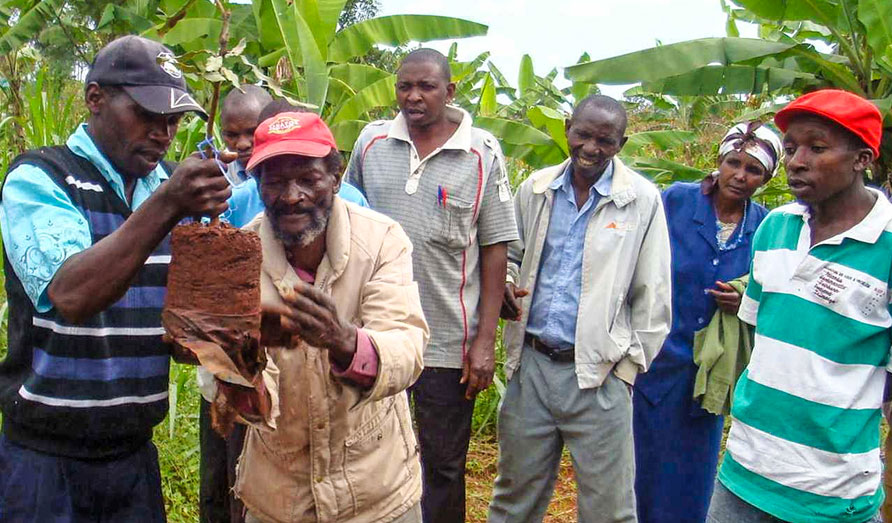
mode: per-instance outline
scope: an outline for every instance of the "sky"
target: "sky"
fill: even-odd
[[[487,50],[491,52],[491,60],[515,86],[521,56],[528,53],[532,58],[536,73],[542,77],[553,68],[559,69],[559,78],[563,78],[563,67],[575,64],[583,52],[588,52],[593,61],[652,47],[659,41],[665,44],[700,38],[725,36],[725,15],[718,0],[619,0],[611,2],[600,0],[381,0],[379,16],[395,14],[428,14],[463,18],[488,25],[488,36],[458,40],[459,60],[468,60]],[[740,23],[741,36],[756,37],[756,28]],[[451,42],[445,41],[424,44],[446,53]],[[602,87],[602,91],[613,96],[620,96],[625,87]]]

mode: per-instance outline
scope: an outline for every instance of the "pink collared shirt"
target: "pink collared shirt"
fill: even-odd
[[[331,371],[335,377],[352,381],[361,387],[368,388],[373,385],[378,373],[378,355],[370,337],[361,328],[356,328],[356,349],[350,365],[347,369],[342,369],[334,360],[330,359]],[[306,283],[313,284],[315,280],[315,274],[299,268],[294,269],[300,279]]]

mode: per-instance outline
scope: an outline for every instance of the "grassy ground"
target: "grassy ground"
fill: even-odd
[[[466,480],[467,500],[467,521],[471,523],[485,523],[497,469],[498,446],[494,436],[481,436],[472,439],[469,451]],[[545,523],[567,523],[576,521],[576,489],[569,457],[565,450],[560,467],[554,494],[545,519]]]

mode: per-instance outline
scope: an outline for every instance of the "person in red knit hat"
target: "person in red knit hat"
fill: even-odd
[[[865,171],[878,156],[883,116],[870,102],[849,92],[822,89],[796,99],[776,115],[775,122],[784,133],[785,167],[790,188],[797,201],[774,210],[764,220],[754,236],[751,278],[737,316],[755,327],[753,355],[735,390],[731,413],[732,425],[707,520],[716,523],[741,523],[779,521],[819,523],[882,521],[878,512],[882,503],[879,425],[892,343],[889,288],[892,283],[892,204],[878,191],[864,186]]]

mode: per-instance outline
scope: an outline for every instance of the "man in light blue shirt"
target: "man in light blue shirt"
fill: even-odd
[[[161,313],[170,258],[169,231],[186,216],[215,216],[225,211],[230,189],[214,160],[190,157],[175,168],[162,160],[173,139],[183,112],[192,111],[207,116],[191,96],[171,51],[158,43],[133,35],[115,40],[98,52],[86,78],[84,98],[89,114],[87,123],[78,127],[64,146],[46,147],[25,153],[14,160],[0,193],[0,222],[5,250],[6,289],[9,306],[8,355],[0,364],[0,406],[3,416],[0,457],[0,519],[7,521],[165,521],[157,451],[151,442],[152,430],[167,415],[169,346],[162,342]],[[234,155],[222,154],[223,161],[233,161]]]
[[[509,246],[508,281],[505,291],[501,317],[510,320],[504,327],[507,386],[499,416],[499,465],[489,517],[490,523],[541,521],[551,497],[564,445],[572,458],[578,492],[578,522],[636,522],[631,387],[637,373],[643,372],[661,346],[669,325],[669,242],[658,189],[615,157],[625,143],[626,113],[621,104],[606,96],[594,95],[581,101],[565,125],[570,157],[565,163],[534,172],[520,187],[514,200],[520,239]]]
[[[577,203],[577,194],[573,184],[573,164],[569,162],[562,176],[555,179],[549,187],[554,193],[551,218],[543,249],[541,266],[526,331],[546,345],[564,350],[571,350],[575,344],[576,328],[582,277],[582,260],[585,243],[585,230],[600,199],[610,195],[610,189],[613,178],[613,164],[609,163],[602,174],[588,190],[588,196],[580,208]]]
[[[88,223],[84,214],[71,200],[67,192],[54,181],[43,169],[32,164],[24,163],[13,169],[5,179],[0,206],[0,227],[9,260],[38,312],[47,312],[53,307],[46,290],[53,276],[69,257],[90,247],[92,243],[91,230],[102,226]],[[80,124],[65,143],[72,152],[93,164],[107,181],[118,198],[127,202],[124,179],[107,157],[99,150],[88,132],[87,124]],[[169,175],[160,163],[144,177],[135,180],[130,199],[131,210],[137,210]],[[105,217],[107,230],[97,232],[108,234],[116,228],[115,218],[109,215]]]

